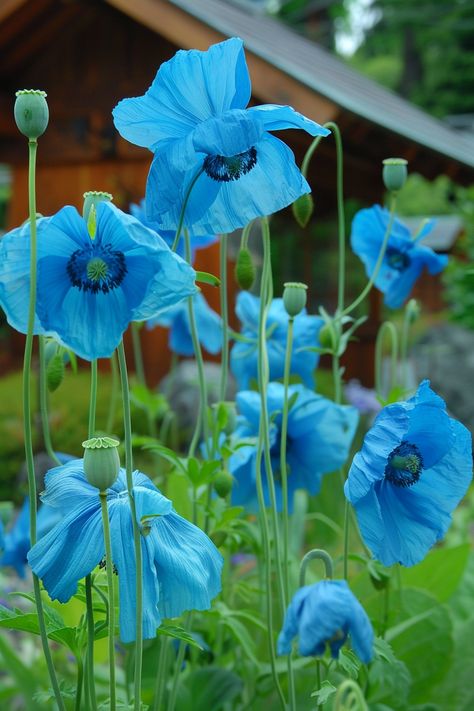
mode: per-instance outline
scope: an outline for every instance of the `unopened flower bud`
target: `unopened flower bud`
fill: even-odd
[[[215,490],[219,497],[224,498],[229,494],[232,488],[233,484],[233,478],[231,474],[225,470],[221,470],[215,477],[213,483],[214,490]]]
[[[406,308],[407,317],[410,323],[415,322],[419,318],[421,310],[420,306],[417,300],[412,298],[408,302],[405,308]]]
[[[239,287],[244,290],[249,290],[253,285],[255,278],[255,269],[250,251],[247,248],[239,249],[237,260],[235,267],[235,278]]]
[[[398,192],[405,184],[407,177],[407,160],[400,158],[390,158],[383,161],[383,180],[386,188],[392,192]]]
[[[306,227],[314,211],[314,202],[311,193],[307,193],[300,196],[297,200],[293,202],[292,207],[293,216],[300,227]]]
[[[48,360],[46,368],[46,379],[48,390],[53,393],[61,384],[64,378],[65,370],[64,357],[61,351],[56,351],[56,353]]]
[[[84,470],[87,480],[92,486],[97,487],[100,491],[104,491],[113,485],[118,476],[120,468],[120,461],[117,449],[120,443],[116,439],[109,437],[95,437],[83,442],[82,445],[85,449],[83,461]]]
[[[332,349],[334,346],[332,330],[328,323],[324,323],[320,329],[318,333],[318,337],[319,345],[324,348]]]
[[[48,125],[49,117],[49,111],[46,99],[46,92],[39,90],[20,90],[16,92],[16,99],[14,107],[14,113],[15,121],[20,132],[30,139],[36,139],[44,133]]]
[[[289,316],[292,318],[298,315],[305,308],[307,299],[307,285],[296,282],[288,282],[284,284],[283,301],[284,306]]]
[[[101,202],[110,202],[114,199],[110,193],[101,191],[86,191],[83,196],[84,200],[83,207],[83,217],[87,224],[89,234],[93,240],[96,230],[96,217],[97,205]]]

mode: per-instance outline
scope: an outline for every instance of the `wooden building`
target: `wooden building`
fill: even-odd
[[[226,0],[0,0],[0,162],[11,166],[13,188],[6,228],[22,223],[27,213],[26,174],[26,147],[13,122],[14,92],[21,87],[47,90],[51,117],[50,126],[41,140],[38,157],[38,210],[49,215],[65,204],[81,205],[83,192],[90,189],[111,191],[117,205],[124,208],[143,197],[151,154],[122,140],[112,124],[111,110],[121,98],[144,94],[161,63],[171,58],[179,48],[205,48],[232,35],[244,39],[253,89],[252,102],[288,104],[318,122],[337,121],[344,138],[346,195],[368,204],[380,201],[383,190],[381,179],[381,160],[394,155],[408,159],[411,169],[431,179],[442,173],[462,183],[474,182],[474,140],[470,140],[354,71],[325,50],[269,17],[250,13]],[[324,140],[313,162],[309,179],[315,190],[319,213],[330,213],[335,207],[335,156],[333,139]],[[146,363],[156,379],[166,366],[166,361],[157,365],[155,353],[163,351],[164,334],[147,334]],[[309,137],[297,130],[281,133],[300,160],[309,144]],[[210,249],[201,267],[218,273],[217,250]]]

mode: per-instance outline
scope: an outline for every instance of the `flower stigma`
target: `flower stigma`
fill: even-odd
[[[247,174],[254,168],[257,162],[257,151],[255,147],[252,147],[244,152],[233,156],[227,157],[220,155],[210,155],[206,156],[203,166],[206,174],[212,179],[219,182],[228,182],[235,181]]]
[[[385,470],[385,479],[396,486],[401,487],[408,487],[414,484],[419,480],[423,467],[423,460],[420,452],[417,446],[407,442],[403,442],[390,453]]]

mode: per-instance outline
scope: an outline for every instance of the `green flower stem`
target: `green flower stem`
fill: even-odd
[[[91,374],[90,389],[89,412],[88,438],[94,438],[96,426],[96,414],[97,392],[97,381],[98,377],[97,364],[97,359],[91,361]]]
[[[156,677],[155,687],[154,691],[152,711],[161,711],[163,703],[163,697],[165,689],[166,675],[168,664],[168,639],[164,635],[160,640],[160,650],[158,662],[158,671]]]
[[[220,391],[220,400],[225,402],[227,389],[229,350],[228,310],[227,277],[227,257],[228,239],[227,235],[221,235],[220,240],[220,301],[222,325],[222,343],[221,366]]]
[[[132,475],[133,467],[132,437],[131,422],[130,397],[125,352],[122,340],[118,348],[118,354],[122,393],[124,421],[124,431],[126,476],[132,520],[136,568],[136,632],[135,655],[134,688],[134,711],[140,711],[141,705],[141,682],[143,647],[143,621],[142,565],[141,536],[136,515],[136,508],[133,493],[133,479]]]
[[[37,272],[37,242],[36,219],[36,163],[37,143],[36,139],[29,139],[29,175],[28,179],[29,201],[30,236],[30,284],[27,329],[24,356],[22,389],[25,453],[28,482],[28,489],[30,505],[30,539],[32,547],[37,541],[37,497],[33,447],[31,404],[31,368],[33,345],[33,336],[36,308]],[[34,594],[42,646],[54,694],[59,711],[65,710],[49,647],[39,580],[37,576],[33,574]]]
[[[39,394],[41,418],[44,444],[48,456],[54,461],[56,465],[60,465],[61,463],[54,450],[52,445],[48,412],[48,397],[46,377],[45,346],[45,337],[40,335],[38,339],[39,345]]]
[[[110,360],[112,378],[111,391],[111,395],[109,403],[109,410],[107,420],[106,432],[112,434],[115,422],[115,415],[118,396],[119,377],[116,351],[114,352]]]
[[[289,317],[288,326],[284,370],[284,398],[282,416],[280,451],[280,466],[281,476],[282,498],[283,540],[283,564],[285,599],[287,604],[290,598],[289,551],[289,513],[288,490],[288,476],[286,456],[287,444],[288,414],[289,414],[288,401],[288,394],[293,343],[294,317]],[[287,657],[288,680],[290,704],[290,708],[296,709],[295,681],[291,652]]]
[[[406,388],[408,384],[408,350],[410,327],[413,322],[412,314],[410,312],[409,308],[405,307],[401,338],[400,349],[401,379],[402,380],[401,385]]]
[[[390,321],[384,321],[377,334],[375,349],[375,389],[378,396],[383,398],[382,387],[382,371],[383,349],[383,342],[386,335],[390,337],[390,385],[388,392],[395,387],[397,380],[398,348],[398,334],[395,325]]]
[[[349,519],[350,505],[348,500],[346,498],[345,502],[344,513],[344,531],[343,554],[343,577],[346,581],[348,578],[348,564],[349,542]]]
[[[192,190],[200,176],[204,172],[204,168],[200,168],[194,177],[193,177],[185,195],[174,240],[171,248],[173,252],[177,249],[179,242],[183,226],[184,218],[185,213]]]
[[[186,642],[181,639],[176,657],[175,667],[171,689],[167,706],[166,711],[174,711],[176,703],[179,684],[179,680],[184,658],[186,647]],[[191,628],[194,615],[194,611],[188,611],[184,625],[184,629],[188,632]]]
[[[115,608],[114,593],[113,564],[108,510],[107,505],[107,492],[102,490],[99,494],[101,506],[103,528],[106,559],[106,566],[108,593],[109,604],[108,607],[108,639],[109,667],[110,711],[115,711],[116,707],[115,663]]]
[[[351,304],[342,311],[341,316],[349,314],[362,302],[370,291],[376,280],[380,270],[385,255],[395,216],[397,197],[396,193],[391,193],[391,198],[390,213],[386,231],[383,239],[381,247],[372,275],[361,293]]]
[[[336,144],[337,178],[336,177],[337,191],[338,229],[338,254],[339,258],[338,267],[338,311],[342,312],[344,308],[345,284],[345,220],[344,205],[343,182],[343,148],[341,134],[338,125],[333,122],[326,122],[323,127],[330,129],[334,136]]]
[[[317,689],[320,690],[321,688],[321,662],[319,658],[316,658],[316,681]],[[319,710],[321,706],[318,701],[318,703],[316,707],[316,711],[318,711]]]
[[[77,674],[76,691],[75,700],[74,711],[80,711],[81,707],[82,694],[83,676],[83,672],[84,672],[82,660],[80,657],[76,657],[77,667]]]
[[[146,382],[140,335],[140,324],[136,322],[131,322],[131,331],[135,371],[138,382],[142,385],[146,386]]]
[[[301,172],[306,179],[307,177],[308,169],[313,156],[319,144],[324,137],[320,135],[321,136],[316,136],[310,145],[304,157],[303,161],[301,165]]]
[[[306,573],[307,568],[310,562],[314,560],[321,560],[324,564],[325,567],[326,579],[332,579],[333,575],[333,564],[331,556],[323,549],[313,549],[306,553],[302,560],[300,565],[299,586],[302,587],[305,585]]]
[[[265,504],[261,476],[262,452],[264,458],[273,527],[274,544],[278,590],[282,615],[285,611],[286,603],[279,537],[278,516],[274,481],[271,461],[267,403],[267,387],[269,380],[269,368],[266,341],[266,321],[268,311],[273,295],[270,246],[270,235],[268,218],[263,218],[261,222],[262,228],[263,252],[263,265],[260,290],[260,305],[258,335],[258,379],[261,407],[257,459],[257,486],[262,525],[262,537],[267,539],[265,551],[267,574],[267,617],[272,671],[277,689],[283,708],[287,708],[283,693],[279,684],[276,668],[273,634],[273,623],[271,617],[271,599],[272,595],[271,576],[271,551],[266,519]]]

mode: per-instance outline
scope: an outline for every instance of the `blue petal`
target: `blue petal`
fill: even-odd
[[[306,599],[311,591],[311,586],[305,586],[298,590],[293,597],[286,611],[283,626],[278,638],[277,645],[277,651],[278,655],[283,655],[290,654],[292,650],[292,641],[297,636],[301,611]]]
[[[80,506],[96,503],[98,494],[97,488],[92,486],[87,480],[84,473],[83,463],[83,459],[73,459],[65,464],[52,468],[46,473],[45,480],[45,490],[41,495],[42,502],[50,507],[58,508],[67,513]]]
[[[330,130],[307,118],[289,106],[267,104],[250,108],[249,113],[259,118],[263,123],[265,130],[270,131],[289,129],[301,129],[313,136],[321,135],[326,136],[330,134]]]
[[[385,295],[384,302],[389,308],[396,309],[400,308],[408,298],[412,290],[415,283],[421,274],[423,267],[419,262],[411,262],[413,263],[402,272],[398,272],[392,280],[386,290]]]
[[[192,141],[196,153],[204,153],[208,155],[217,155],[229,157],[243,153],[258,143],[264,133],[264,129],[262,123],[248,111],[242,110],[233,110],[225,113],[221,116],[209,119],[201,123],[193,132]]]
[[[132,143],[155,150],[163,140],[183,137],[200,122],[234,108],[245,108],[250,98],[250,82],[241,40],[236,37],[210,47],[206,52],[196,50],[186,51],[180,50],[172,59],[161,66],[152,85],[144,96],[119,102],[113,111],[114,123],[120,134]]]

